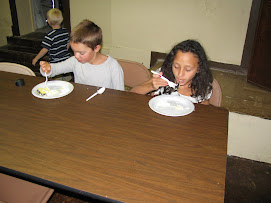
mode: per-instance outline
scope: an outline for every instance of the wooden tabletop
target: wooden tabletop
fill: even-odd
[[[168,117],[156,113],[149,108],[148,103],[151,97],[128,92],[106,89],[104,93],[95,97],[87,102],[85,100],[96,91],[97,87],[75,84],[73,92],[62,98],[46,100],[34,97],[31,93],[32,88],[44,80],[44,78],[14,74],[0,71],[0,167],[19,172],[80,191],[123,202],[224,202],[225,175],[226,167],[228,123],[228,111],[223,108],[201,105],[195,105],[195,111],[186,116],[176,117]],[[19,87],[15,85],[15,79],[24,78],[25,86]]]

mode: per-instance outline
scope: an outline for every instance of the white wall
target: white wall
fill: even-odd
[[[224,63],[240,65],[246,34],[252,0],[229,0],[225,1],[213,0],[146,0],[113,0],[102,0],[98,1],[94,0],[70,0],[71,17],[72,21],[71,23],[72,27],[82,20],[87,18],[95,22],[103,29],[104,37],[104,46],[109,52],[111,56],[119,58],[134,60],[142,63],[149,68],[150,56],[151,51],[164,52],[168,52],[174,44],[190,38],[200,41],[205,48],[210,60]]]
[[[27,34],[34,31],[34,28],[32,16],[31,0],[15,0],[16,4],[17,14],[19,26],[20,34],[21,35]],[[0,46],[6,45],[7,43],[6,37],[8,36],[12,36],[13,35],[12,30],[12,19],[11,15],[10,8],[9,0],[1,0],[0,13]]]
[[[88,19],[92,21],[102,28],[103,34],[103,45],[106,47],[111,47],[112,40],[111,23],[111,0],[97,0],[99,1],[91,0],[70,0],[70,17],[71,25],[72,29],[74,27],[84,19]]]
[[[7,36],[12,36],[12,21],[9,4],[9,0],[1,0],[0,13],[0,46],[6,45],[7,43]]]
[[[16,5],[18,20],[20,32],[20,35],[24,35],[34,31],[34,25],[32,17],[32,11],[31,0],[14,0],[16,1]]]
[[[229,114],[229,120],[228,143],[228,155],[232,155],[253,160],[269,163],[271,163],[271,120],[264,119],[252,116],[244,115],[231,112]]]

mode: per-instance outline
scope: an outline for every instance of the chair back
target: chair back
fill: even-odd
[[[21,74],[25,75],[36,76],[34,72],[29,68],[20,64],[13,63],[7,62],[0,62],[0,71],[4,71],[9,72]]]
[[[215,106],[220,107],[222,102],[222,91],[220,86],[217,80],[215,79],[213,79],[213,81],[212,85],[213,89],[212,91],[213,91],[209,101],[210,103],[211,104]]]
[[[151,77],[151,75],[149,71],[143,64],[136,62],[127,60],[117,59],[123,70],[124,74],[124,85],[126,86],[133,87],[142,83],[150,79]]]
[[[40,185],[36,184],[20,179],[7,175],[0,173],[0,202],[13,203],[17,202],[24,203],[46,203],[54,192],[54,190]]]

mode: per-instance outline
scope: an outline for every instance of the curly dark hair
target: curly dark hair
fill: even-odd
[[[176,82],[172,69],[173,65],[173,61],[178,51],[180,51],[184,53],[190,52],[194,54],[198,59],[199,68],[199,72],[197,73],[196,74],[192,80],[191,86],[190,86],[192,90],[192,97],[197,97],[199,96],[204,99],[210,92],[212,89],[213,76],[209,68],[207,57],[205,52],[203,48],[200,43],[194,40],[187,40],[180,43],[173,47],[173,48],[167,56],[162,66],[161,70],[163,73],[163,75],[171,81],[175,81]],[[171,88],[167,86],[166,90],[165,88],[165,93],[169,93],[173,91],[173,88]]]

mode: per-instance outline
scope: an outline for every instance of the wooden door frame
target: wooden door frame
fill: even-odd
[[[247,30],[245,42],[242,57],[241,64],[241,68],[244,69],[248,70],[250,65],[250,62],[252,57],[254,42],[257,26],[259,15],[262,0],[253,0],[252,3],[249,21]]]
[[[64,20],[63,23],[64,27],[68,30],[69,34],[71,31],[70,14],[70,0],[62,0],[63,12],[63,16]]]
[[[10,8],[11,15],[12,19],[12,30],[13,36],[20,36],[20,33],[18,19],[16,5],[15,0],[9,0]]]
[[[248,68],[247,81],[262,88],[266,89],[270,91],[271,89],[271,82],[270,78],[271,74],[271,69],[270,56],[271,50],[270,41],[271,43],[270,36],[270,10],[271,0],[262,0],[258,2],[259,4],[259,8],[258,17],[256,23],[256,27],[254,35],[255,35],[253,40],[252,49],[249,66]]]

